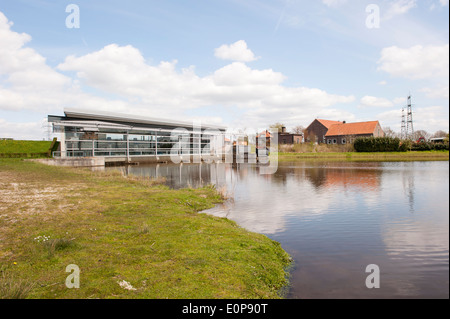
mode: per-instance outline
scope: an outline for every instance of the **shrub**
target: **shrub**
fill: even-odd
[[[401,152],[405,152],[410,150],[412,146],[412,142],[409,140],[402,140],[400,143],[399,147],[399,151]]]
[[[447,143],[436,143],[422,142],[420,143],[413,143],[411,147],[411,150],[416,151],[421,151],[440,150],[449,150],[449,144]]]
[[[442,150],[449,150],[449,143],[433,143],[425,142],[415,143],[409,140],[400,140],[399,138],[383,137],[365,137],[363,138],[357,138],[354,143],[354,147],[357,152],[394,152],[419,151]]]
[[[362,138],[357,138],[354,143],[354,147],[357,152],[390,152],[407,151],[409,145],[403,141],[398,138],[386,137],[364,137]]]

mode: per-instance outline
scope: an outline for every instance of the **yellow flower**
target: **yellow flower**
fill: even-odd
[[[17,262],[12,263],[15,265],[17,265]]]

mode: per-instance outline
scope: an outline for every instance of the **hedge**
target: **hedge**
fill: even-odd
[[[412,144],[411,149],[413,151],[421,151],[440,150],[449,150],[449,143],[436,143],[423,142],[419,143],[416,143]]]
[[[400,140],[399,138],[383,137],[365,137],[363,138],[357,138],[354,143],[354,147],[357,152],[394,152],[419,151],[442,150],[449,150],[449,143],[434,143],[426,142],[414,143],[408,140]]]
[[[357,152],[404,152],[409,150],[410,144],[408,141],[403,141],[398,138],[384,137],[364,137],[360,138],[357,138],[354,143],[354,147]]]

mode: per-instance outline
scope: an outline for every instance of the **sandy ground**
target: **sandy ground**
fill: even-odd
[[[0,258],[5,256],[4,241],[3,237],[16,223],[22,219],[30,217],[37,217],[41,220],[46,220],[56,214],[64,214],[77,206],[72,201],[68,203],[68,199],[79,195],[80,194],[76,191],[85,186],[80,184],[72,183],[65,185],[47,185],[45,181],[35,182],[37,181],[24,182],[14,173],[0,171]]]

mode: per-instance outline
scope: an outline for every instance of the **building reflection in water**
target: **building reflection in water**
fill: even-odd
[[[423,296],[428,297],[448,297],[448,164],[433,163],[355,162],[299,162],[280,162],[277,172],[272,175],[259,175],[259,166],[252,164],[165,164],[116,168],[127,174],[140,175],[150,178],[165,177],[167,185],[174,188],[197,187],[213,184],[219,187],[226,186],[228,193],[233,195],[234,200],[206,211],[210,214],[234,220],[241,226],[252,231],[265,234],[281,243],[299,265],[292,272],[292,285],[290,296],[294,298],[323,297],[349,297],[362,298]],[[382,281],[383,289],[369,291],[365,286],[365,266],[372,263],[379,265],[384,273]]]

